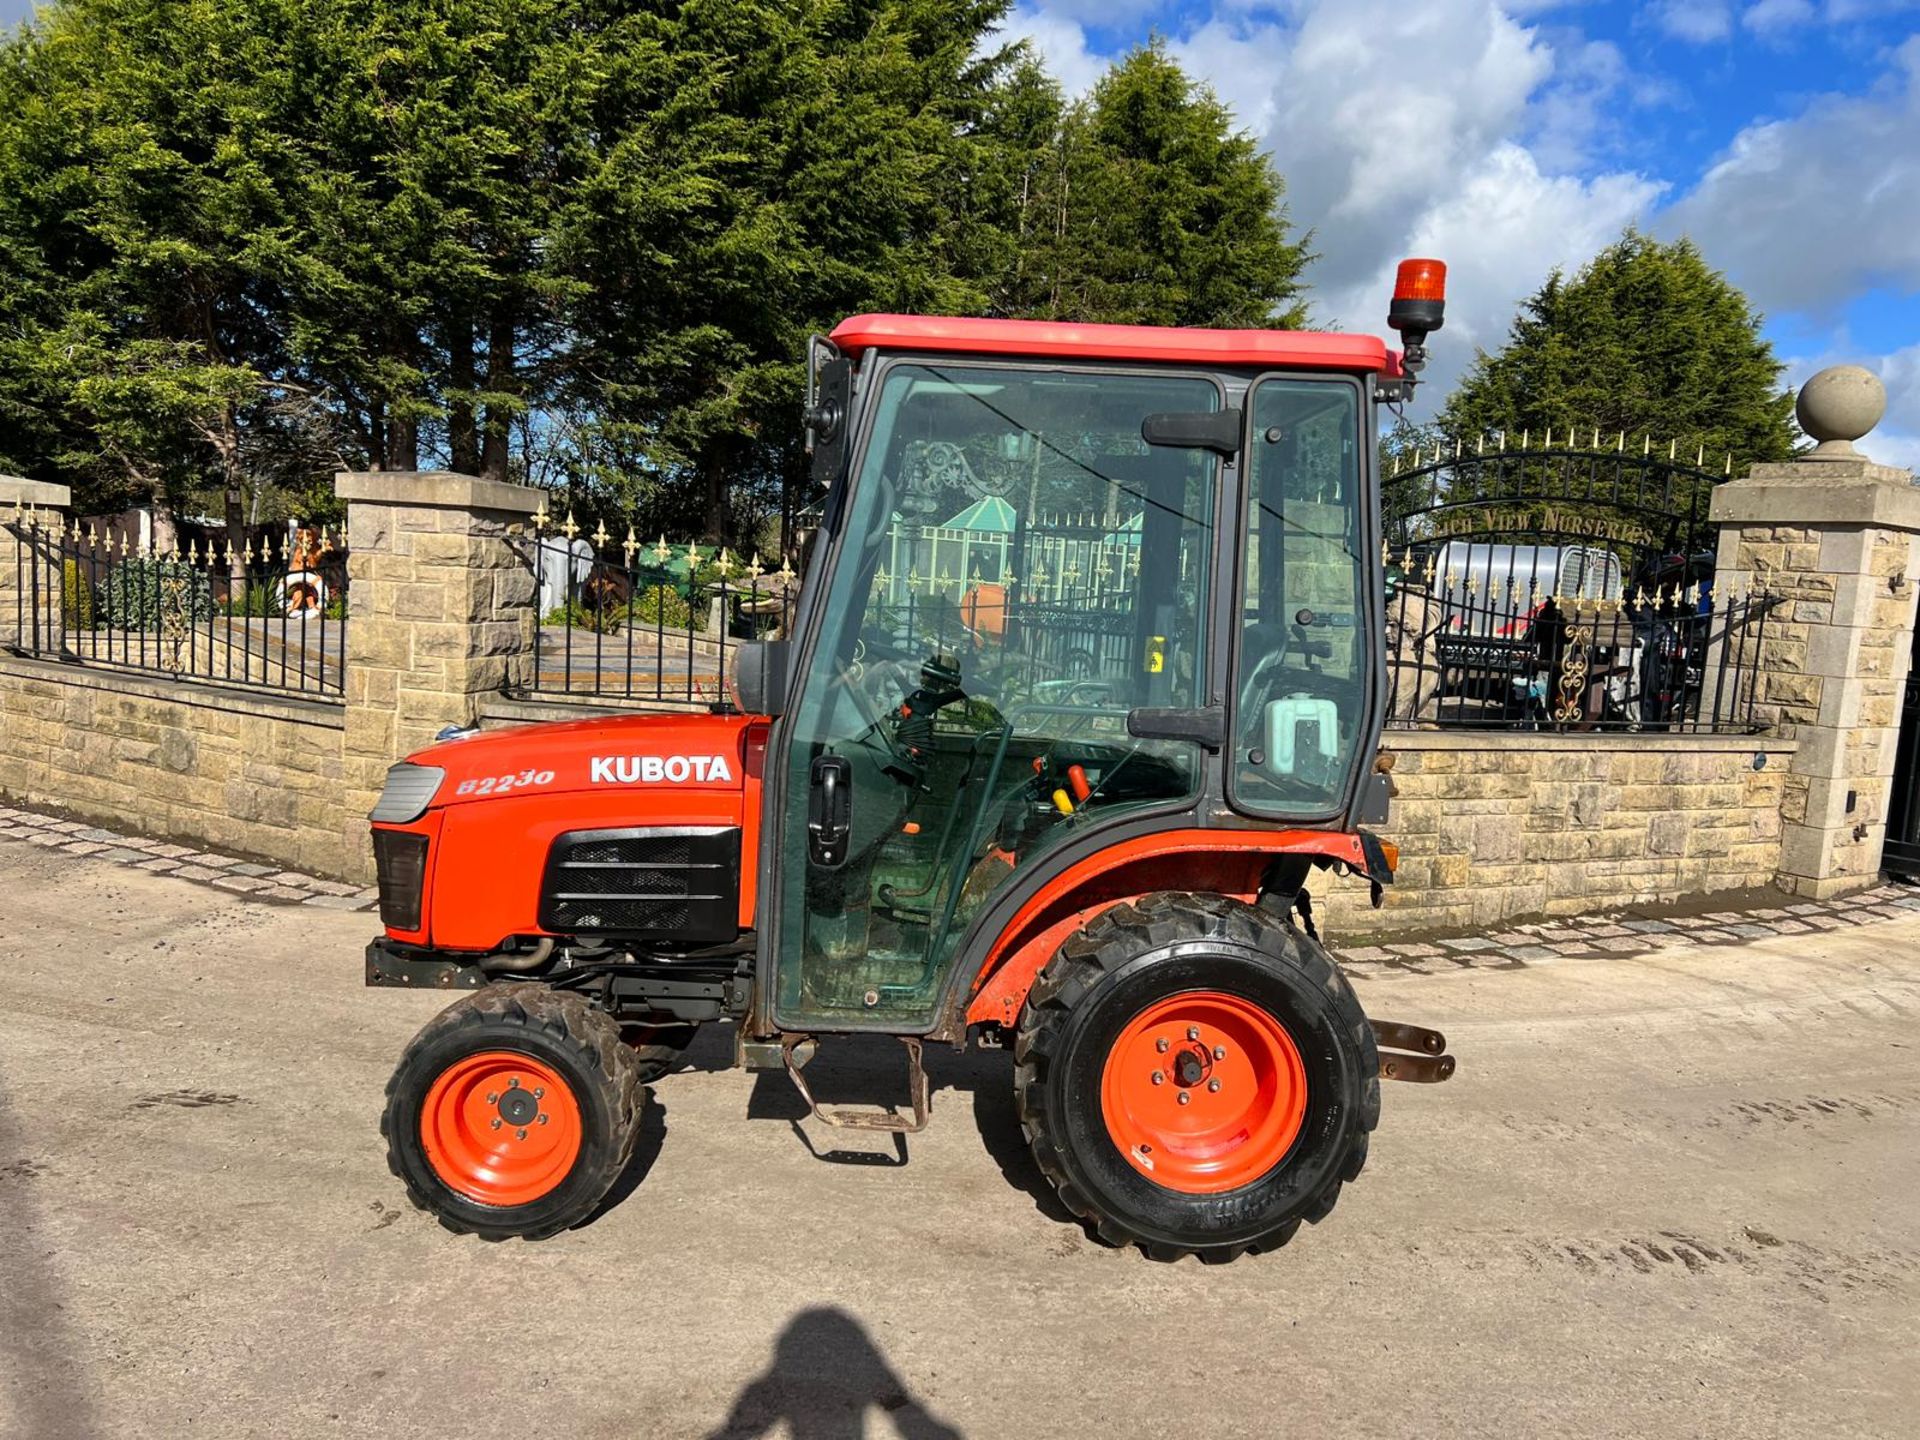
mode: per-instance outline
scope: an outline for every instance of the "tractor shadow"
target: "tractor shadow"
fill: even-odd
[[[836,1307],[814,1307],[792,1316],[779,1335],[769,1367],[740,1391],[727,1418],[705,1440],[754,1440],[783,1430],[795,1440],[863,1440],[870,1412],[877,1410],[904,1440],[964,1440],[963,1433],[928,1410],[913,1394],[857,1319]]]

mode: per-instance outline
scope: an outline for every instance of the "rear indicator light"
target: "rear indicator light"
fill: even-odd
[[[416,932],[421,929],[423,896],[428,838],[416,833],[388,830],[374,830],[373,837],[382,924],[391,931]]]

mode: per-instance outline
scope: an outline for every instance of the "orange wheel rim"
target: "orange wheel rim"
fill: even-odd
[[[557,1188],[574,1167],[582,1142],[581,1109],[569,1085],[553,1068],[526,1055],[505,1051],[486,1051],[465,1057],[444,1070],[429,1090],[420,1117],[420,1135],[427,1159],[437,1177],[453,1191],[472,1201],[493,1206],[516,1206],[534,1202]]]
[[[1238,1188],[1264,1176],[1286,1156],[1304,1124],[1308,1085],[1299,1050],[1285,1026],[1262,1006],[1240,997],[1216,991],[1192,991],[1161,1000],[1137,1014],[1112,1043],[1101,1079],[1102,1118],[1115,1145],[1138,1172],[1168,1189],[1191,1194],[1214,1194]]]

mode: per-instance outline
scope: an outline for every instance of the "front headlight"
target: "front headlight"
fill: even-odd
[[[388,929],[417,933],[422,927],[422,908],[428,840],[425,835],[406,832],[376,830],[373,835],[381,921]]]
[[[408,823],[420,817],[427,810],[445,777],[445,769],[402,762],[389,768],[382,795],[370,814],[370,820],[382,823]]]

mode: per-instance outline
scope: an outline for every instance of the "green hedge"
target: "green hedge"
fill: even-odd
[[[209,580],[202,571],[182,561],[130,557],[112,567],[97,594],[97,610],[106,626],[127,631],[160,631],[171,592],[178,588],[181,594],[178,603],[182,617],[188,624],[210,620],[215,612]]]

